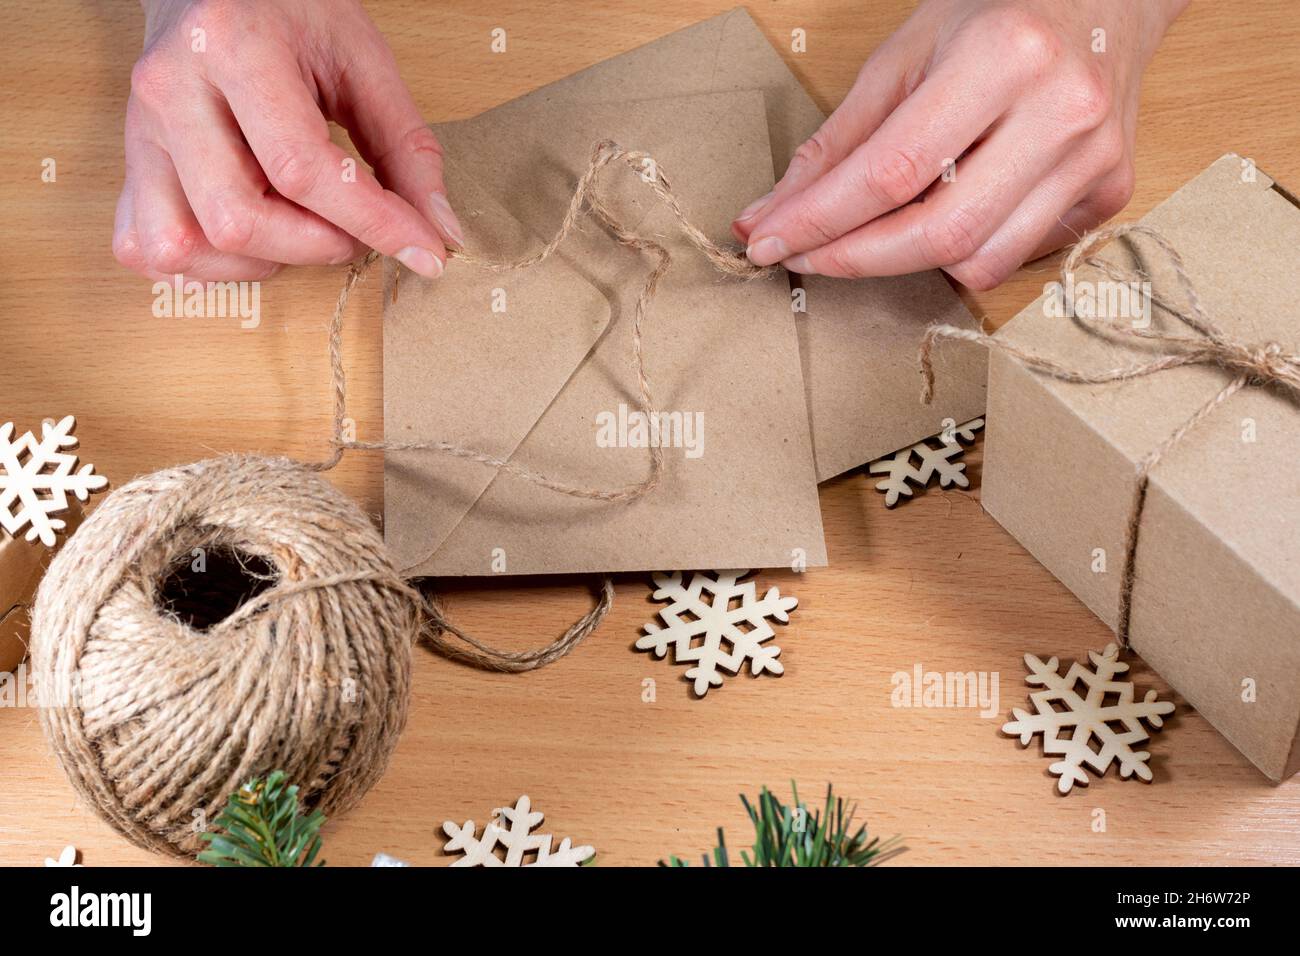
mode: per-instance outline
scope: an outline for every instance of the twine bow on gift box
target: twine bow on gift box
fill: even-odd
[[[1033,371],[1061,381],[1080,384],[1104,384],[1128,381],[1172,369],[1196,365],[1217,365],[1232,374],[1232,379],[1136,464],[1136,486],[1126,526],[1124,556],[1116,630],[1119,646],[1128,649],[1136,553],[1151,471],[1174,446],[1232,396],[1245,387],[1279,386],[1300,398],[1300,355],[1275,341],[1259,343],[1244,342],[1228,336],[1205,311],[1179,253],[1162,233],[1148,226],[1129,224],[1089,232],[1073,247],[1061,266],[1062,283],[1071,288],[1081,263],[1102,271],[1110,280],[1130,286],[1148,278],[1139,271],[1128,272],[1091,254],[1098,246],[1112,239],[1138,235],[1149,238],[1167,258],[1188,303],[1184,309],[1153,293],[1143,291],[1151,302],[1192,329],[1196,335],[1174,334],[1097,317],[1072,316],[1092,328],[1122,338],[1155,342],[1165,353],[1154,360],[1089,373],[1023,349],[995,336],[950,325],[936,325],[927,330],[918,356],[923,379],[922,402],[929,405],[934,393],[933,349],[940,339],[961,339],[1009,355]]]

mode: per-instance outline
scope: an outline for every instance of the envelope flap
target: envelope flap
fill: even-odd
[[[496,272],[452,257],[442,278],[430,282],[389,262],[386,267],[384,301],[385,438],[389,441],[442,440],[507,460],[597,342],[611,319],[609,300],[559,253],[529,269]],[[492,481],[496,468],[433,451],[388,452],[385,467],[385,536],[398,568],[404,571],[422,562],[439,546]],[[540,241],[455,162],[448,162],[445,175],[471,250],[490,250],[494,259],[509,260],[537,249]]]

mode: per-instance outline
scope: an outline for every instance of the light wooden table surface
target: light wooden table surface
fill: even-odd
[[[378,850],[418,863],[441,861],[441,821],[475,819],[526,791],[547,815],[547,830],[596,845],[602,864],[643,864],[708,848],[719,824],[740,847],[751,833],[736,795],[766,784],[786,794],[792,777],[814,799],[828,781],[857,801],[876,832],[905,837],[904,864],[1300,862],[1300,784],[1272,785],[1187,707],[1153,742],[1154,786],[1109,776],[1062,799],[1035,745],[1024,751],[997,731],[1009,708],[1024,703],[1022,652],[1075,656],[1108,643],[1109,631],[981,510],[976,493],[932,492],[892,512],[861,472],[826,483],[821,494],[832,566],[805,574],[762,573],[760,581],[797,595],[801,604],[781,636],[785,677],[739,678],[697,702],[674,667],[630,650],[641,624],[652,617],[647,577],[620,580],[617,605],[600,631],[567,660],[521,678],[473,672],[417,649],[411,721],[387,775],[356,812],[328,824],[326,858],[333,864],[366,864]],[[0,418],[31,428],[44,416],[75,412],[84,455],[118,486],[136,474],[229,450],[319,456],[329,426],[324,328],[341,278],[338,269],[292,269],[264,291],[262,328],[251,334],[224,320],[154,320],[150,284],[116,266],[109,247],[114,201],[122,179],[121,127],[130,67],[139,49],[143,17],[134,3],[2,3],[0,191],[5,226],[0,237]],[[1137,194],[1126,217],[1138,216],[1225,151],[1238,151],[1293,188],[1300,187],[1300,125],[1295,116],[1300,40],[1293,3],[1199,0],[1173,29],[1147,75],[1141,112]],[[366,4],[392,44],[417,101],[431,120],[466,117],[597,61],[727,9],[727,0],[660,0],[656,3],[372,0]],[[79,803],[45,746],[34,710],[0,709],[0,863],[33,864],[73,842],[88,865],[159,862],[115,834]],[[824,109],[838,103],[867,53],[904,19],[910,4],[896,0],[760,0],[750,10],[782,50],[795,26],[807,30],[808,53],[786,58]],[[564,627],[591,599],[583,581],[510,582],[442,588],[457,621],[507,647],[536,644]],[[1001,684],[1000,716],[983,720],[973,710],[891,709],[890,676],[920,663],[929,671],[997,671]],[[346,342],[356,415],[363,435],[382,431],[379,287],[366,287],[349,316]],[[970,304],[997,326],[1035,296],[1054,264],[1044,262]],[[373,513],[381,512],[381,461],[352,455],[331,477]],[[490,56],[487,37],[495,25],[509,29],[509,55]],[[41,183],[41,159],[57,159],[57,183]],[[642,703],[642,679],[657,680],[657,701]],[[1136,679],[1165,691],[1165,684],[1139,664]],[[1106,832],[1093,832],[1097,809],[1105,811]],[[978,488],[979,449],[968,458]]]

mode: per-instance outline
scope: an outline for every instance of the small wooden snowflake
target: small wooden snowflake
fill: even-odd
[[[45,867],[74,867],[79,868],[83,865],[77,862],[78,852],[75,846],[69,845],[63,848],[57,860],[49,857],[45,859]]]
[[[752,675],[767,673],[779,675],[785,670],[779,659],[781,648],[768,642],[776,636],[768,618],[788,624],[790,611],[798,605],[797,597],[782,596],[774,586],[760,600],[753,580],[742,582],[748,571],[694,572],[686,583],[681,572],[655,574],[653,600],[671,602],[658,613],[665,625],[651,622],[644,625],[644,635],[636,641],[636,648],[663,658],[671,647],[675,664],[692,663],[684,676],[693,683],[694,693],[699,697],[723,683],[723,671],[737,675],[747,661]]]
[[[104,476],[93,474],[93,465],[87,464],[75,471],[78,457],[65,451],[78,443],[72,432],[75,422],[71,415],[56,423],[44,422],[40,438],[29,431],[13,441],[14,426],[12,422],[0,424],[0,528],[15,536],[26,526],[26,540],[40,539],[48,548],[56,544],[56,533],[65,528],[66,522],[56,516],[69,509],[69,493],[84,502],[91,492],[103,489],[108,482]]]
[[[1101,652],[1088,652],[1095,671],[1075,661],[1063,677],[1058,672],[1059,662],[1055,656],[1045,662],[1030,653],[1023,656],[1029,671],[1025,683],[1046,688],[1029,694],[1036,713],[1013,708],[1014,719],[1003,726],[1002,732],[1019,737],[1021,746],[1027,746],[1035,734],[1042,734],[1045,754],[1063,757],[1049,766],[1049,773],[1058,776],[1058,791],[1065,795],[1075,784],[1086,786],[1090,781],[1082,768],[1086,765],[1102,776],[1114,762],[1118,764],[1121,778],[1137,777],[1150,783],[1149,751],[1133,751],[1132,746],[1150,739],[1142,721],[1159,730],[1164,716],[1173,712],[1176,706],[1170,701],[1158,701],[1155,690],[1148,690],[1143,700],[1136,700],[1133,683],[1112,678],[1129,670],[1129,665],[1120,661],[1118,647],[1112,643]],[[1082,683],[1087,693],[1081,697],[1075,688]]]
[[[532,811],[529,796],[521,795],[513,807],[499,808],[493,811],[493,819],[485,825],[482,836],[477,836],[474,822],[470,820],[459,826],[453,821],[444,821],[443,830],[449,839],[444,848],[444,852],[464,854],[451,866],[520,867],[529,866],[552,867],[578,867],[595,855],[592,846],[573,846],[570,838],[563,838],[557,847],[552,848],[553,837],[549,834],[534,834],[529,832],[543,822],[544,813]]]
[[[886,495],[885,507],[893,508],[902,497],[912,497],[914,487],[926,487],[937,477],[941,487],[946,488],[953,485],[964,488],[970,485],[965,473],[965,462],[956,461],[964,452],[963,444],[968,445],[975,441],[975,432],[983,427],[984,419],[978,418],[959,425],[953,425],[931,438],[905,448],[869,464],[869,473],[886,475],[875,487]]]

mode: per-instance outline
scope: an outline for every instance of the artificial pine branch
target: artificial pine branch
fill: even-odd
[[[897,837],[882,842],[879,837],[868,838],[866,823],[852,830],[856,806],[845,807],[843,799],[834,797],[832,787],[828,784],[825,809],[810,811],[798,797],[797,788],[792,780],[794,808],[785,806],[765,787],[761,788],[757,806],[751,804],[745,795],[740,798],[757,833],[751,851],[741,851],[741,857],[746,867],[864,867],[877,865],[901,850]],[[703,856],[704,865],[731,866],[723,831],[718,827],[718,847]],[[690,865],[684,860],[673,855],[668,862],[660,861],[660,866],[682,867]]]
[[[298,806],[298,786],[286,784],[286,775],[281,771],[274,771],[264,779],[256,778],[246,783],[230,796],[215,824],[225,833],[203,833],[200,837],[211,845],[197,856],[198,861],[221,867],[306,867],[323,865],[324,861],[314,862],[321,847],[319,831],[326,817],[318,810],[304,816]]]

